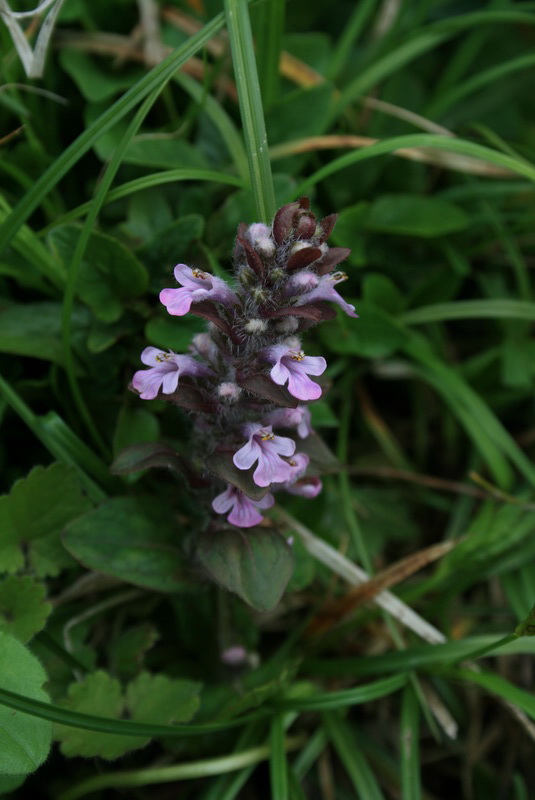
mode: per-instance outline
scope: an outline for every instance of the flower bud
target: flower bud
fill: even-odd
[[[244,325],[244,329],[247,333],[252,334],[259,334],[263,333],[267,330],[268,324],[265,320],[257,318],[252,318]]]
[[[243,390],[235,383],[228,381],[230,382],[223,382],[217,386],[217,392],[220,398],[228,402],[234,403],[238,400]]]

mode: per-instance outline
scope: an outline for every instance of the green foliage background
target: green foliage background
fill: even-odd
[[[306,2],[66,0],[58,18],[42,79],[27,79],[6,26],[0,22],[0,463],[0,792],[15,798],[116,797],[115,787],[142,797],[177,796],[204,800],[334,798],[527,799],[535,792],[531,621],[513,633],[530,612],[535,595],[533,486],[535,344],[532,337],[535,191],[533,84],[535,22],[534,3],[403,0],[396,2]],[[307,333],[307,351],[327,356],[332,389],[314,408],[314,422],[339,459],[314,502],[291,497],[274,516],[285,536],[294,536],[296,567],[284,598],[271,615],[254,613],[235,596],[214,587],[186,556],[203,516],[180,476],[168,470],[113,476],[108,466],[127,446],[163,441],[184,452],[188,417],[158,401],[144,404],[126,388],[145,344],[182,351],[203,324],[198,318],[171,320],[156,300],[178,260],[227,277],[237,223],[271,219],[277,206],[305,194],[318,216],[340,212],[331,243],[352,249],[344,295],[357,306],[358,321],[341,316]],[[395,593],[436,632],[419,638],[412,626],[369,603],[346,605],[313,633],[325,609],[347,594],[351,563],[375,573],[438,542],[453,545],[440,561],[394,579]],[[220,653],[237,644],[247,653],[240,668],[222,664]]]

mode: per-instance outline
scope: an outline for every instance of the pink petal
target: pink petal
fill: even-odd
[[[280,361],[274,365],[270,372],[271,379],[276,383],[280,385],[284,385],[288,379],[290,374],[288,368],[283,364]]]
[[[193,271],[189,266],[182,264],[177,264],[174,269],[174,276],[178,283],[187,288],[192,290],[202,288],[206,291],[212,288],[211,281],[211,276],[199,270],[199,273],[207,277],[202,278],[194,276]]]
[[[327,366],[326,360],[322,357],[315,357],[305,356],[300,362],[296,362],[302,370],[308,374],[315,375],[321,375],[325,370]]]
[[[284,482],[289,479],[291,473],[291,469],[288,463],[282,460],[276,453],[267,448],[263,449],[260,457],[258,466],[253,475],[253,478],[256,484],[263,487],[267,486],[274,482],[279,483]]]
[[[295,453],[296,446],[295,442],[290,438],[287,437],[275,436],[274,439],[269,442],[270,448],[278,454],[284,456],[291,456]]]
[[[229,522],[239,527],[251,527],[260,523],[264,519],[258,511],[253,503],[244,495],[241,492],[238,496],[238,500],[232,511],[228,517]]]
[[[143,350],[140,357],[142,362],[143,363],[151,367],[156,367],[160,366],[163,362],[157,360],[157,357],[162,355],[162,350],[154,347],[148,347]]]
[[[133,377],[132,382],[133,388],[140,393],[140,398],[146,400],[156,399],[165,374],[156,368],[147,370],[141,370],[136,372]]]
[[[189,311],[192,303],[191,290],[186,288],[182,288],[180,289],[165,289],[160,292],[159,298],[161,303],[166,306],[168,313],[175,316],[183,316]]]
[[[255,440],[251,438],[241,449],[236,452],[233,458],[233,462],[237,468],[242,470],[249,469],[259,458],[262,452],[259,444]]]
[[[170,371],[164,375],[162,383],[162,392],[165,394],[171,394],[176,391],[178,385],[179,377],[179,370],[175,367],[174,371]]]
[[[236,502],[235,488],[229,485],[225,491],[212,500],[212,506],[213,510],[221,514],[225,513],[235,505],[237,501]]]
[[[291,372],[288,384],[288,391],[295,397],[300,400],[306,401],[311,400],[315,400],[321,397],[322,391],[320,386],[309,378],[306,373],[295,370]]]

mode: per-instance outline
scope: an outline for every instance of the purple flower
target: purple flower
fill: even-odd
[[[285,484],[285,488],[293,484],[304,475],[309,464],[310,460],[309,456],[303,453],[295,453],[289,461],[292,472],[289,480]]]
[[[193,269],[183,264],[177,264],[174,269],[174,274],[177,281],[184,288],[176,289],[166,288],[160,292],[160,300],[170,314],[176,316],[183,316],[189,311],[192,304],[200,301],[209,299],[225,304],[233,304],[237,299],[235,294],[230,288],[225,281],[198,269]]]
[[[249,423],[243,426],[248,439],[245,445],[238,450],[233,457],[233,461],[236,467],[243,470],[250,469],[258,460],[258,465],[253,475],[253,479],[258,486],[267,486],[273,483],[281,483],[290,479],[292,472],[291,465],[280,456],[292,456],[295,451],[295,442],[289,438],[277,436],[272,433],[272,427],[259,424]]]
[[[295,495],[302,496],[308,499],[314,499],[322,490],[322,483],[319,477],[315,476],[308,476],[301,479],[289,486],[285,487],[287,492]]]
[[[223,514],[232,509],[226,520],[239,527],[247,528],[259,524],[263,519],[262,515],[258,512],[258,508],[264,510],[270,508],[274,503],[274,498],[270,493],[266,494],[261,500],[256,501],[249,498],[239,489],[229,484],[226,490],[215,498],[212,503],[212,508],[218,513]]]
[[[269,256],[273,254],[275,250],[275,245],[271,237],[271,229],[263,223],[254,223],[249,226],[247,232],[248,236],[255,249],[264,255]]]
[[[299,305],[319,300],[324,300],[337,303],[350,317],[357,318],[358,316],[355,312],[354,306],[346,302],[340,294],[335,290],[335,285],[347,279],[346,272],[338,271],[333,273],[325,275],[320,278],[317,286],[310,291],[300,296],[296,304]]]
[[[266,416],[266,421],[274,427],[291,428],[296,428],[299,437],[305,439],[312,431],[310,410],[305,406],[298,406],[295,408],[280,408],[273,411]]]
[[[198,362],[190,356],[178,355],[171,351],[164,352],[154,347],[146,347],[141,355],[141,361],[151,369],[138,371],[133,375],[132,386],[140,395],[141,399],[149,400],[156,398],[161,387],[163,394],[171,394],[176,391],[180,375],[201,376],[207,375],[211,373],[210,369]]]
[[[301,350],[289,348],[285,345],[270,347],[265,351],[265,355],[274,365],[270,372],[270,376],[274,382],[280,385],[288,384],[288,390],[292,396],[304,401],[318,399],[322,393],[321,387],[307,376],[310,375],[321,375],[325,370],[327,365],[324,357],[309,357]]]

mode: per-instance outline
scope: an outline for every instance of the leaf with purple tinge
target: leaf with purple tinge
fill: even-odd
[[[316,266],[317,273],[321,276],[328,273],[337,265],[348,258],[351,253],[350,248],[338,247],[331,247]]]
[[[199,561],[213,579],[224,588],[236,594],[258,611],[269,612],[277,605],[293,572],[294,566],[293,552],[283,537],[274,530],[266,528],[252,528],[244,532],[233,529],[226,529],[215,532],[204,532],[199,538],[196,552]]]
[[[290,271],[300,269],[307,267],[322,257],[322,250],[317,247],[304,247],[291,255],[287,263],[287,270]]]
[[[267,375],[261,374],[257,374],[244,377],[237,378],[237,383],[243,388],[267,400],[280,406],[294,408],[298,406],[298,400],[290,394],[290,393],[285,387],[275,384]]]

